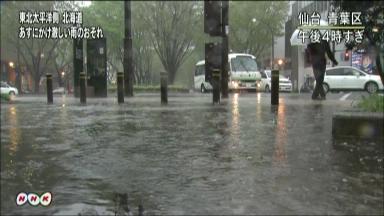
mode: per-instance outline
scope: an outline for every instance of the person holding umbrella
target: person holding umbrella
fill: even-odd
[[[327,54],[329,58],[333,62],[335,66],[338,64],[329,46],[328,41],[322,40],[322,36],[325,32],[325,29],[319,31],[316,35],[316,40],[310,42],[307,46],[313,70],[313,73],[316,81],[316,85],[312,94],[312,99],[314,100],[321,99],[325,100],[326,98],[325,93],[323,87],[323,83],[325,74],[326,64],[326,59],[325,54]],[[302,27],[295,30],[291,36],[290,40],[291,46],[301,46],[305,45],[301,39],[299,40],[300,32],[304,32],[303,27]],[[327,22],[323,20],[320,20],[320,27],[324,26],[328,26]],[[307,35],[311,32],[306,31]]]
[[[325,101],[326,97],[323,87],[323,83],[325,74],[326,66],[326,58],[325,53],[333,63],[336,66],[338,63],[335,58],[335,57],[331,51],[330,47],[328,42],[324,40],[320,40],[320,42],[318,43],[309,43],[307,47],[309,53],[314,75],[316,82],[316,84],[314,90],[312,94],[312,99],[315,100],[320,99]]]

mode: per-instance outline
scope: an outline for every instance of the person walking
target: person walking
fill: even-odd
[[[320,43],[311,43],[307,46],[309,53],[314,75],[316,81],[316,85],[312,94],[312,99],[315,100],[322,99],[320,100],[325,100],[326,96],[323,87],[323,83],[325,74],[326,64],[326,58],[325,53],[334,64],[336,66],[338,63],[335,58],[333,54],[327,41],[321,39]],[[319,97],[320,94],[320,98]]]

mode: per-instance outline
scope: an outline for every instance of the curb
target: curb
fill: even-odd
[[[346,111],[333,114],[332,125],[332,135],[334,139],[354,139],[379,140],[384,141],[384,113],[365,112],[357,111]]]

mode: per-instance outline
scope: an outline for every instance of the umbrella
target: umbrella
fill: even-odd
[[[299,28],[295,30],[291,36],[290,40],[291,46],[304,46],[308,43],[303,43],[301,38],[299,38],[300,29],[302,30],[300,31],[306,32],[309,36],[309,33],[311,29],[304,29]],[[320,20],[320,26],[328,26],[328,22],[324,21],[325,20]],[[319,29],[321,35],[325,33],[326,29]],[[311,26],[310,24],[309,26]]]

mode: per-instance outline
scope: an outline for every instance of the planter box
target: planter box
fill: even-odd
[[[332,135],[334,139],[358,139],[375,140],[384,141],[384,113],[379,113],[356,111],[345,111],[333,114],[332,127]]]

